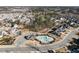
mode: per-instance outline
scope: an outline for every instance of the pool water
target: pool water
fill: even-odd
[[[43,43],[48,43],[54,40],[54,39],[48,36],[36,36],[36,39],[42,42]]]

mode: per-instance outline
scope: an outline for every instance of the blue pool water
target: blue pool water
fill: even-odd
[[[43,43],[48,43],[54,40],[52,39],[54,38],[52,38],[48,36],[36,36],[36,39],[42,42]]]

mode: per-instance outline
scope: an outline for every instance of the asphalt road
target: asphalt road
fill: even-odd
[[[79,32],[79,31],[75,30],[76,31],[72,31],[67,34],[63,39],[63,40],[60,41],[55,43],[56,44],[51,44],[46,46],[42,46],[38,48],[42,51],[44,50],[44,51],[48,49],[55,49],[53,50],[58,49],[67,45],[68,42],[70,42],[70,39],[75,38],[79,38],[79,36],[75,35],[75,33]]]
[[[26,43],[26,38],[25,40],[23,35],[22,37],[19,37],[19,39],[15,41],[13,45],[16,45],[14,46],[18,47],[24,43],[25,41]]]
[[[49,49],[54,49],[52,50],[58,49],[62,47],[66,46],[67,43],[70,42],[70,39],[75,38],[79,38],[79,36],[75,35],[75,33],[79,32],[79,30],[75,30],[70,32],[62,39],[62,40],[57,42],[53,44],[51,44],[40,46],[34,46],[26,45],[29,47],[22,47],[10,48],[0,48],[0,52],[25,52],[36,51],[45,52]],[[21,42],[22,42],[26,41],[24,40],[22,41]],[[21,37],[20,39],[22,39]],[[23,43],[21,43],[21,44],[22,44]]]

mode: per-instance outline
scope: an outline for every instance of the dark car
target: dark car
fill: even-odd
[[[25,39],[28,39],[28,36],[24,36]]]
[[[48,50],[48,53],[54,53],[54,51],[52,50]]]
[[[24,36],[25,39],[28,40],[32,37],[32,35],[31,35]]]

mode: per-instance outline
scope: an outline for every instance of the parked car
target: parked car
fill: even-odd
[[[31,35],[24,36],[25,39],[28,40],[32,37],[32,35]]]

